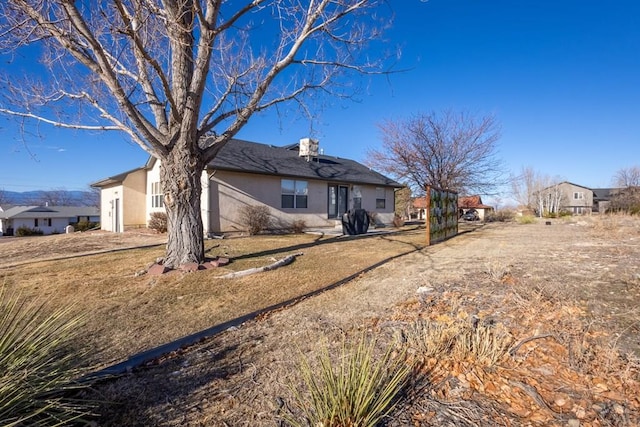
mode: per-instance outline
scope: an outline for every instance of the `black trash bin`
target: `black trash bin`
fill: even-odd
[[[367,212],[363,209],[357,209],[353,211],[347,211],[342,217],[342,230],[343,234],[348,235],[353,235],[366,234],[368,230],[369,224],[369,218]]]
[[[369,218],[367,212],[363,209],[356,209],[353,214],[353,226],[355,234],[359,235],[360,234],[366,234],[368,230],[369,226]]]
[[[348,211],[343,214],[341,219],[342,225],[342,233],[345,235],[353,235],[356,233],[355,232],[351,218],[352,216],[350,211]]]

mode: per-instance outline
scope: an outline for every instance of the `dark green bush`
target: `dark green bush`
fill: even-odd
[[[15,235],[19,237],[32,236],[43,235],[43,231],[39,229],[27,227],[25,226],[21,226],[15,231]]]
[[[167,232],[167,217],[166,213],[162,212],[151,212],[148,227],[153,230],[159,233],[163,233]]]

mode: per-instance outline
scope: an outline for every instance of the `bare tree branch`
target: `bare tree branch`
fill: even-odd
[[[496,155],[499,132],[498,126],[494,118],[490,116],[476,118],[467,113],[457,113],[446,111],[440,114],[419,114],[405,120],[388,120],[379,125],[383,141],[383,147],[379,150],[371,150],[368,154],[368,164],[401,180],[407,180],[416,192],[423,191],[427,185],[468,194],[492,194],[502,183],[503,165]]]
[[[5,0],[0,3],[0,53],[12,58],[28,46],[28,55],[41,51],[40,64],[34,63],[22,79],[15,79],[20,72],[12,62],[0,72],[0,113],[66,128],[121,131],[162,163],[161,180],[169,226],[166,266],[204,259],[201,214],[199,204],[201,190],[200,173],[226,143],[233,138],[255,113],[289,102],[298,104],[303,112],[312,110],[307,103],[313,94],[348,96],[353,93],[352,81],[342,77],[349,73],[385,73],[386,58],[376,55],[373,60],[364,52],[389,25],[391,12],[385,0],[316,0],[308,1],[256,0],[241,2],[218,0],[126,0],[73,2],[68,0]],[[189,230],[190,235],[181,235],[179,230]]]

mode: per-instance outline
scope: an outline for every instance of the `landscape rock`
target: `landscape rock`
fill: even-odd
[[[158,276],[167,273],[170,269],[167,267],[163,265],[159,264],[156,263],[149,267],[148,271],[147,269],[147,274],[151,276]]]
[[[180,265],[180,270],[184,272],[193,272],[199,270],[200,266],[199,264],[194,262],[189,262],[191,263],[187,263]]]

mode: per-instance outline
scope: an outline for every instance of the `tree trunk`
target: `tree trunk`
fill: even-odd
[[[176,268],[184,264],[193,262],[200,263],[204,261],[204,235],[201,208],[201,193],[202,189],[201,176],[205,165],[198,154],[174,149],[161,160],[160,178],[164,194],[164,202],[167,215],[168,237],[166,254],[164,265],[170,268]]]

